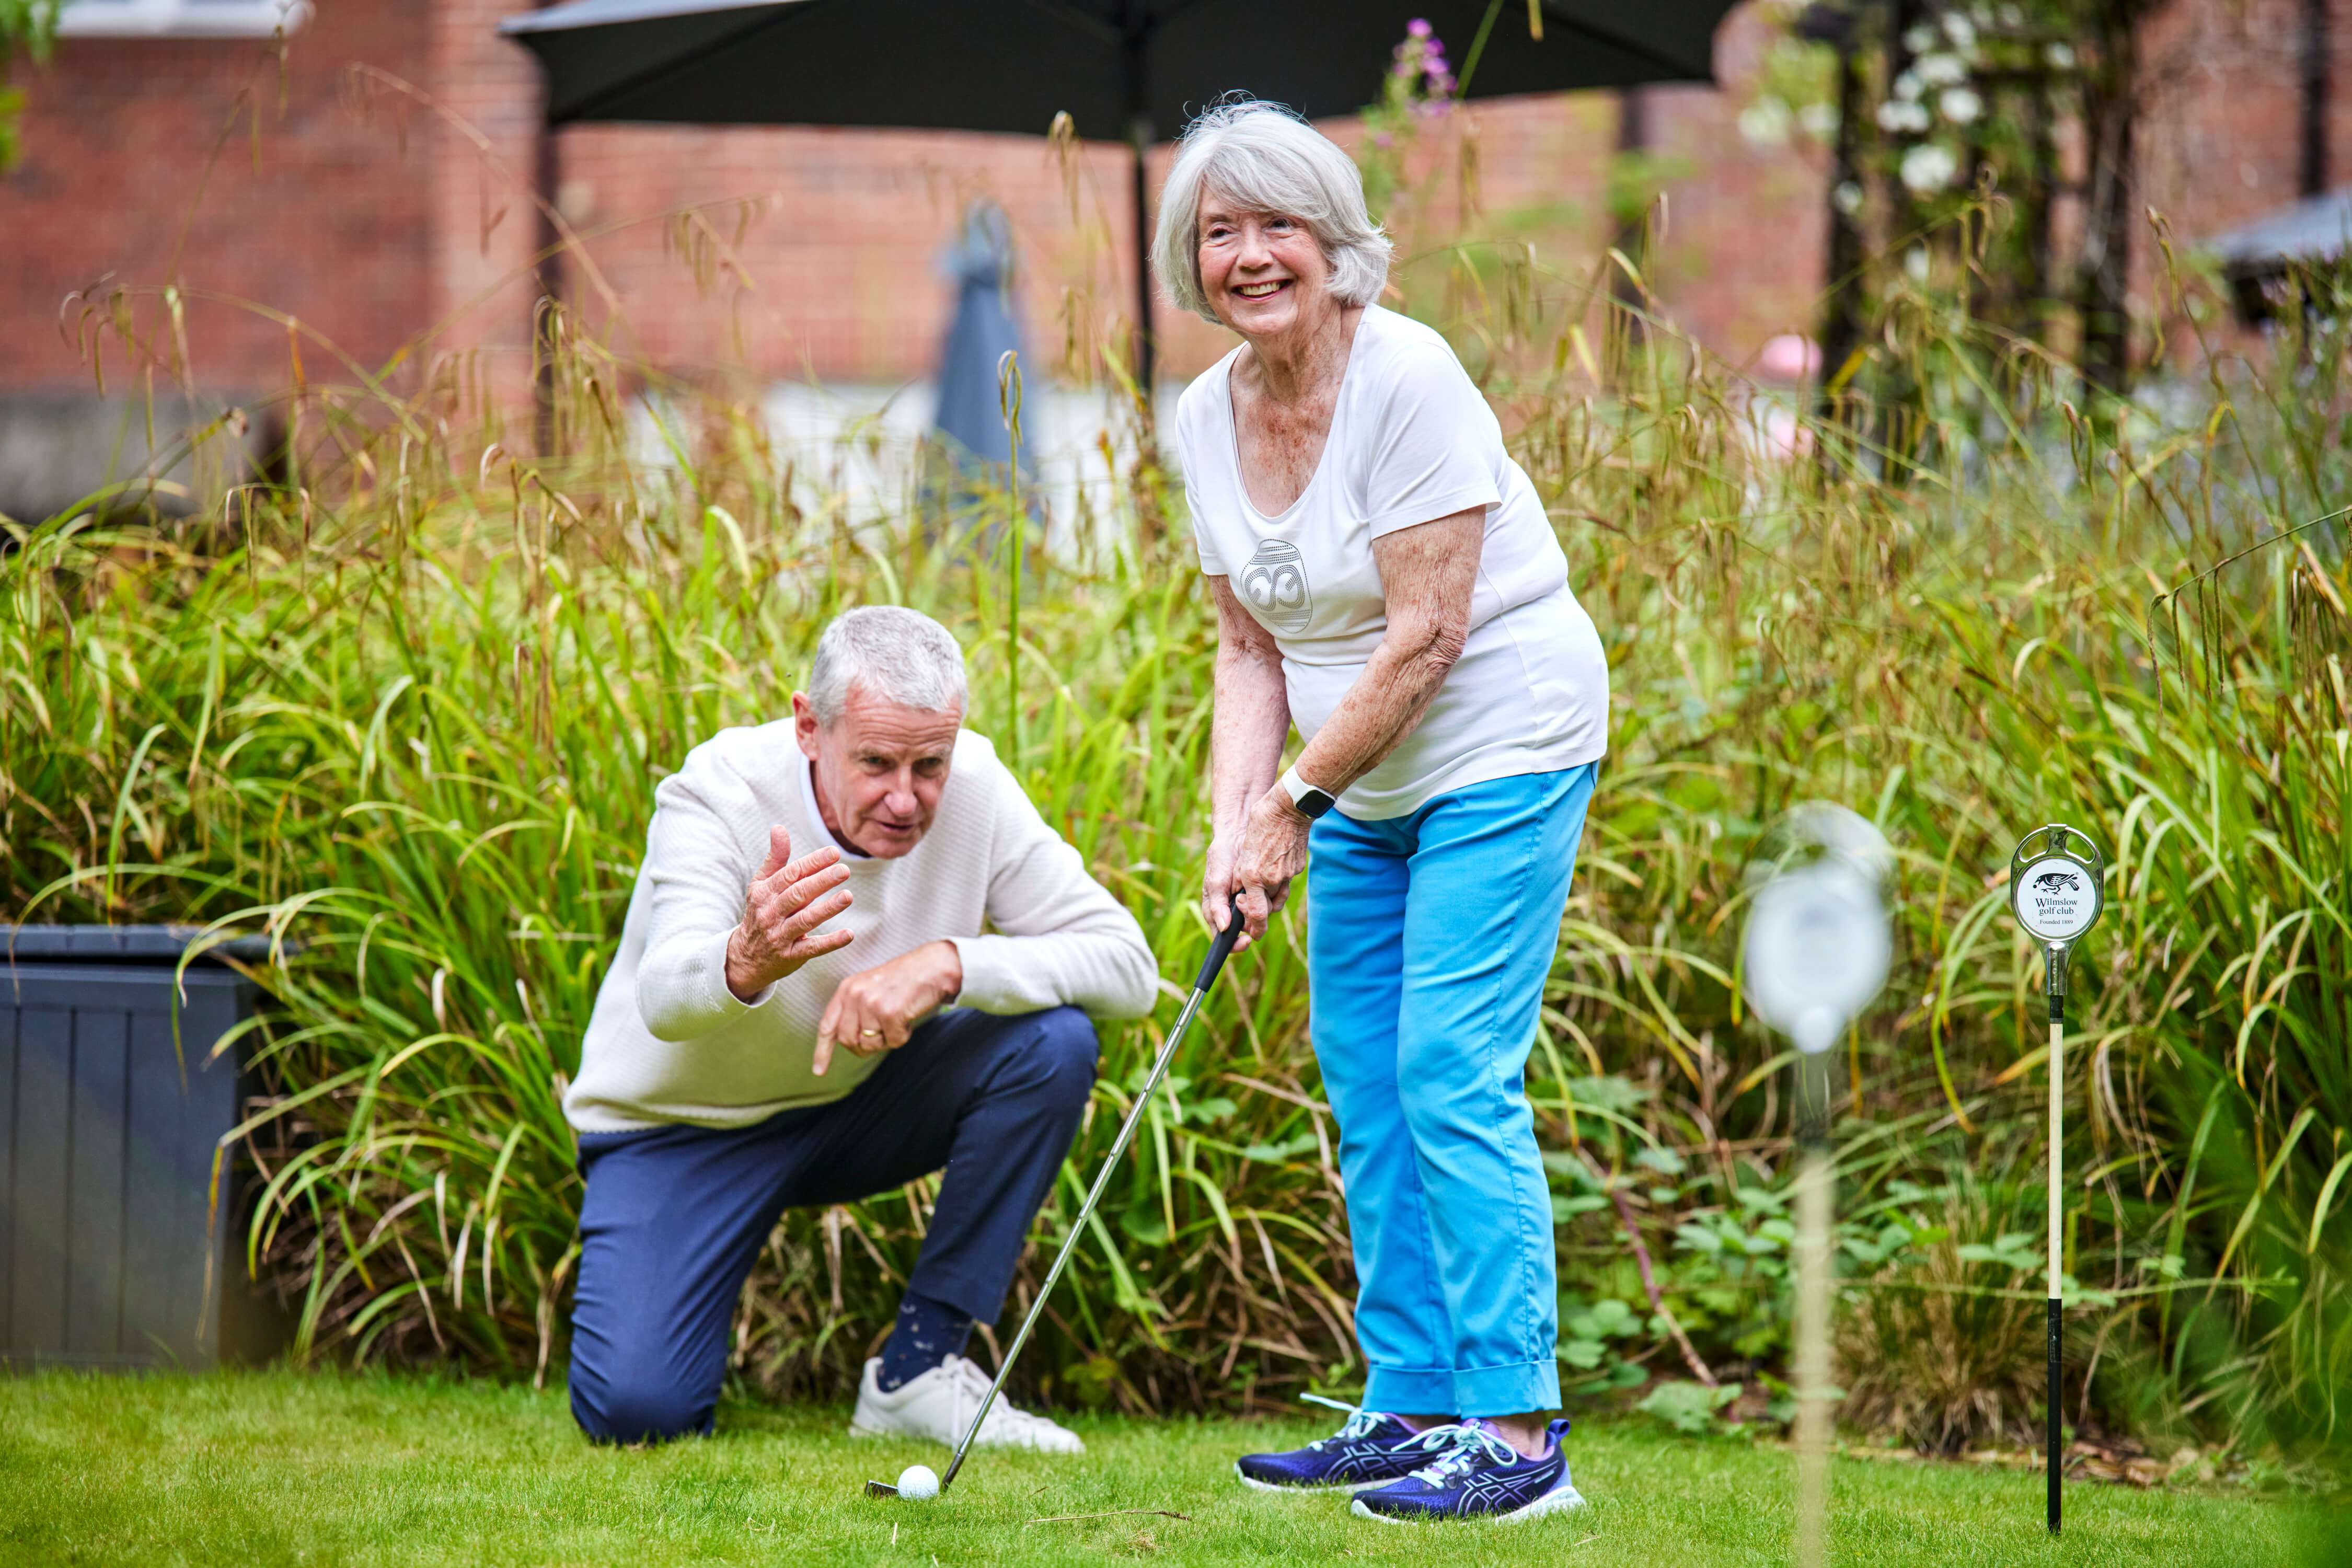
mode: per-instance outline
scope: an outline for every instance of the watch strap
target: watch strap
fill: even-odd
[[[1282,773],[1278,782],[1291,799],[1296,808],[1309,818],[1319,818],[1332,809],[1336,803],[1335,797],[1328,792],[1305,781],[1295,766]]]

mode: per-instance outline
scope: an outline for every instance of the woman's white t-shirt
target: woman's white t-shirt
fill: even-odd
[[[1486,780],[1570,768],[1606,754],[1607,664],[1594,626],[1567,584],[1567,562],[1531,481],[1505,450],[1498,420],[1443,338],[1429,327],[1373,305],[1360,319],[1319,465],[1302,494],[1280,517],[1266,518],[1250,502],[1241,475],[1230,382],[1240,347],[1189,385],[1179,405],[1175,432],[1202,572],[1229,577],[1237,597],[1274,637],[1282,657],[1291,719],[1310,742],[1361,672],[1386,629],[1385,600],[1371,546],[1381,536],[1483,505],[1487,510],[1466,646],[1418,726],[1388,757],[1339,796],[1339,809],[1360,821],[1403,816],[1445,792]]]

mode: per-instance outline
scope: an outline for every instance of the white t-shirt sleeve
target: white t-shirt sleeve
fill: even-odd
[[[1202,426],[1213,422],[1202,411],[1210,400],[1197,381],[1181,400],[1175,423],[1175,456],[1192,521],[1194,543],[1203,574],[1224,575],[1230,571],[1215,549],[1205,518],[1206,511],[1213,504],[1199,457],[1202,450]],[[1224,374],[1224,361],[1220,361],[1209,374]]]
[[[1402,349],[1373,416],[1363,426],[1371,445],[1364,497],[1365,523],[1372,539],[1477,507],[1497,507],[1502,499],[1496,478],[1504,454],[1498,420],[1451,353],[1441,347],[1415,345]]]

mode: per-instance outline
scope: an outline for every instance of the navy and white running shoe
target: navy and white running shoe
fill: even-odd
[[[1311,1394],[1301,1397],[1351,1412],[1339,1433],[1288,1452],[1247,1455],[1235,1461],[1235,1473],[1245,1485],[1260,1490],[1291,1492],[1335,1490],[1351,1492],[1399,1480],[1428,1462],[1427,1452],[1421,1445],[1421,1434],[1392,1415],[1360,1409]]]
[[[1358,1492],[1351,1508],[1354,1514],[1391,1523],[1445,1520],[1522,1521],[1586,1505],[1571,1480],[1562,1445],[1571,1425],[1564,1416],[1549,1423],[1550,1452],[1540,1459],[1525,1458],[1483,1420],[1428,1429],[1415,1439],[1415,1448],[1437,1456],[1406,1478],[1381,1488]]]

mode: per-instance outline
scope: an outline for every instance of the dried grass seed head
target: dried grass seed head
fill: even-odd
[[[948,629],[931,617],[902,606],[877,605],[850,610],[833,620],[822,634],[813,660],[808,694],[819,723],[829,727],[840,719],[855,685],[875,698],[926,712],[964,711],[968,706],[968,686],[962,651]]]
[[[1251,211],[1281,215],[1306,226],[1331,267],[1329,291],[1344,306],[1370,305],[1388,280],[1392,242],[1369,216],[1360,172],[1344,151],[1285,106],[1231,95],[1193,121],[1183,134],[1161,196],[1151,260],[1162,286],[1177,306],[1220,325],[1207,300],[1199,268],[1199,215],[1210,191]]]

